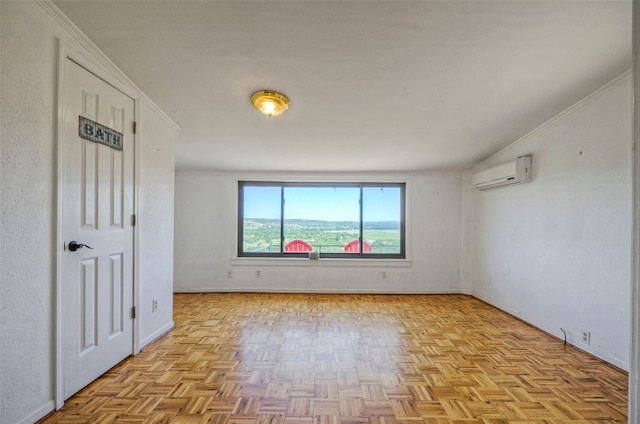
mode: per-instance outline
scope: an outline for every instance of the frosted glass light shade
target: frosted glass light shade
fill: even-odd
[[[251,102],[259,111],[266,115],[271,117],[280,115],[288,109],[289,101],[286,95],[272,90],[262,90],[255,93],[251,96]]]

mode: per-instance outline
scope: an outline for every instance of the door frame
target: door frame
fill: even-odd
[[[63,173],[65,166],[65,161],[63,137],[64,119],[66,115],[65,104],[66,98],[63,90],[65,79],[65,64],[67,60],[71,60],[105,82],[123,93],[132,99],[134,103],[134,121],[138,123],[140,114],[140,99],[137,91],[119,77],[117,72],[112,72],[113,64],[82,53],[74,49],[58,38],[57,120],[56,137],[57,166],[56,175],[57,180],[56,211],[56,230],[55,245],[56,259],[55,282],[55,325],[54,334],[55,353],[54,357],[55,405],[56,411],[64,405],[64,349],[62,307],[63,296],[62,283],[62,257],[64,253],[64,241],[62,228],[63,202],[65,191]],[[137,215],[138,211],[139,187],[139,144],[138,135],[134,133],[133,166],[133,213]],[[138,259],[137,242],[139,236],[137,224],[133,229],[133,248],[132,253],[133,277],[133,306],[139,311]],[[139,319],[133,319],[133,347],[132,356],[140,353],[139,340]]]

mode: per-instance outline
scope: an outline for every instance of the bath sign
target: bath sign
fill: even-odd
[[[79,137],[95,142],[106,145],[114,149],[122,150],[123,134],[105,126],[81,116],[79,118]]]

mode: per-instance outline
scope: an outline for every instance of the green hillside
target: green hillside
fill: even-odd
[[[352,221],[332,221],[289,219],[284,221],[284,230],[285,244],[291,240],[300,239],[314,246],[314,250],[327,253],[338,253],[344,251],[344,246],[351,241],[358,238],[359,230],[359,223]],[[244,219],[244,252],[280,252],[280,220],[270,219]],[[372,247],[372,253],[399,253],[400,235],[400,222],[383,221],[381,222],[367,222],[364,226],[364,238]]]

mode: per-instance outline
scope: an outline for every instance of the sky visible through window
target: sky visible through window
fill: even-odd
[[[359,189],[352,187],[285,187],[285,219],[298,219],[332,221],[359,221]],[[364,216],[364,221],[400,221],[400,189],[396,187],[365,187],[363,195],[365,201]],[[245,187],[244,212],[244,217],[250,219],[279,219],[281,210],[280,197],[280,187]]]

